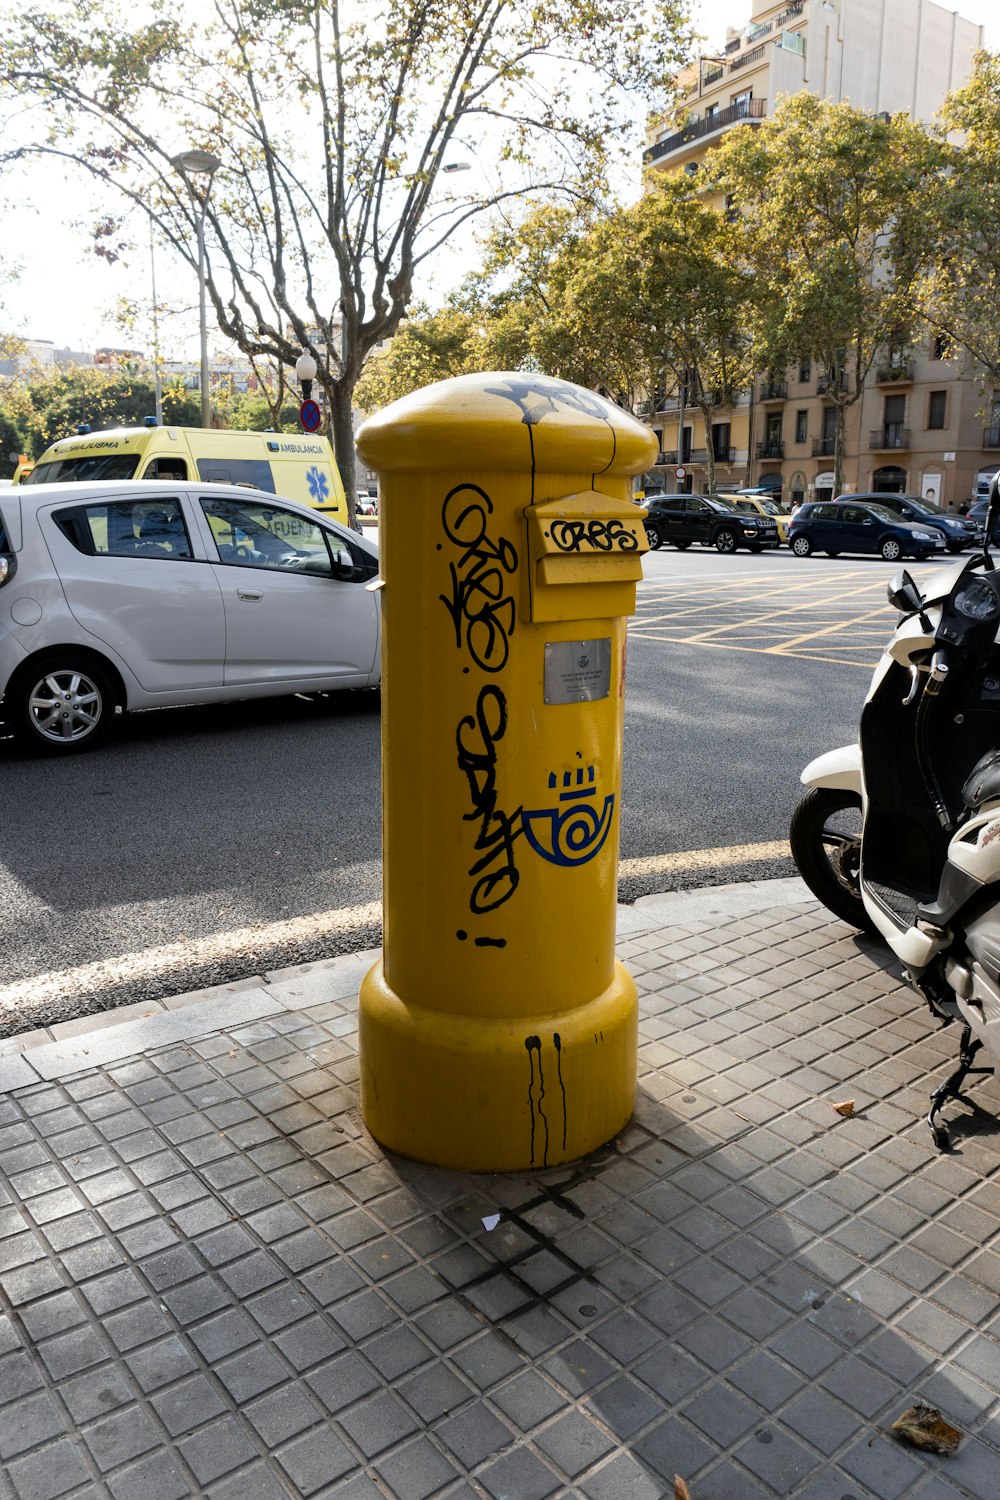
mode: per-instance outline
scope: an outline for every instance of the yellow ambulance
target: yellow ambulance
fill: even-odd
[[[56,441],[45,451],[29,474],[20,476],[19,482],[32,485],[56,482],[143,479],[186,480],[243,485],[308,504],[348,525],[348,511],[342,482],[330,442],[324,437],[304,433],[252,432],[153,425],[86,432]]]

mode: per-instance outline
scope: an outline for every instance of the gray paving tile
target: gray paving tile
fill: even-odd
[[[740,916],[713,893],[702,916],[666,932],[644,925],[628,938],[643,995],[640,1110],[610,1150],[584,1166],[532,1178],[471,1179],[381,1157],[357,1122],[356,1014],[338,1003],[237,1018],[225,1035],[189,1006],[198,1035],[34,1087],[0,1109],[0,1285],[14,1301],[16,1320],[0,1320],[0,1498],[18,1465],[53,1450],[55,1465],[23,1470],[24,1482],[146,1500],[191,1492],[222,1500],[295,1493],[365,1500],[387,1488],[406,1496],[661,1496],[680,1470],[710,1500],[844,1500],[941,1500],[947,1494],[995,1500],[995,1376],[1000,1286],[992,1241],[1000,1231],[1000,1155],[971,1140],[961,1160],[936,1161],[918,1131],[927,1075],[951,1057],[878,962],[808,901],[776,913],[767,882]],[[934,1402],[967,1433],[962,1471],[911,1455],[887,1478],[878,1466],[897,1446],[871,1435],[915,1394]],[[873,1100],[847,1129],[831,1124],[827,1102],[847,1066],[866,1082]],[[64,1446],[64,1411],[82,1434],[78,1451]],[[489,1238],[480,1219],[495,1208],[505,1216]],[[70,1465],[71,1452],[86,1454],[83,1478]],[[288,1005],[303,976],[286,974]]]

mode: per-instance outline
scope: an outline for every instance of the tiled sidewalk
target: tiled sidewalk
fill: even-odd
[[[0,1055],[0,1351],[0,1494],[22,1500],[325,1497],[587,1497],[602,1500],[673,1496],[675,1472],[686,1478],[693,1500],[938,1500],[1000,1496],[1000,1126],[957,1108],[956,1153],[938,1157],[920,1116],[955,1047],[955,1028],[940,1034],[879,951],[824,914],[793,881],[647,900],[622,912],[622,952],[642,990],[639,1111],[612,1146],[572,1169],[501,1177],[460,1176],[386,1157],[364,1132],[356,1106],[356,985],[371,955],[333,961],[142,1019],[119,1022]],[[915,1398],[929,1401],[966,1434],[952,1458],[923,1454],[886,1435],[885,1427]],[[984,1105],[1000,1111],[1000,1090],[989,1080],[975,1091]],[[832,1108],[853,1097],[853,1118]]]

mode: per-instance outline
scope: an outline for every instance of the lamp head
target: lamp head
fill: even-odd
[[[220,168],[222,164],[220,159],[211,152],[197,149],[189,149],[171,157],[172,164],[183,173],[192,174],[206,174],[210,176]]]
[[[315,379],[318,372],[318,366],[316,360],[310,352],[304,350],[296,361],[295,370],[296,376],[300,383],[311,382]]]

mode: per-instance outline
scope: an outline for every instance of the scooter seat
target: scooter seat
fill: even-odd
[[[1000,796],[1000,750],[991,750],[981,757],[966,780],[962,788],[962,794],[965,805],[971,810],[975,811],[988,801]]]

